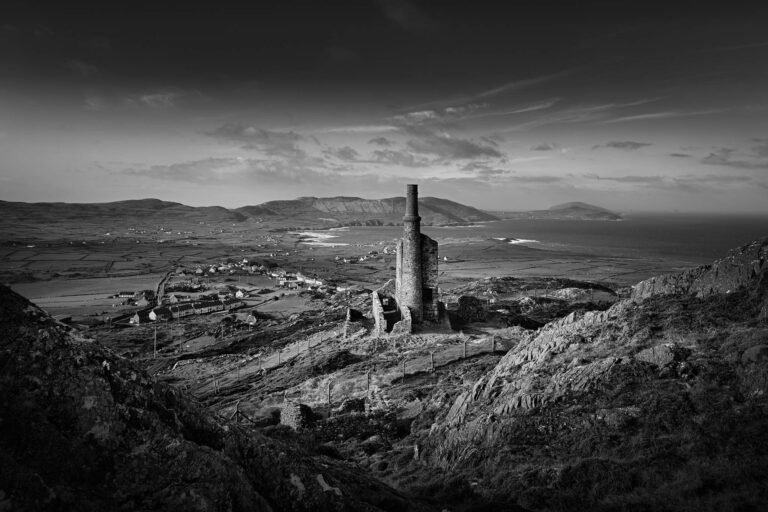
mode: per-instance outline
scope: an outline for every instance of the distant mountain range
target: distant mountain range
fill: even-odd
[[[405,198],[401,197],[373,200],[351,197],[336,197],[328,198],[302,197],[294,200],[280,200],[233,209],[215,206],[207,207],[193,207],[179,203],[153,199],[130,200],[104,203],[32,203],[0,201],[0,223],[11,223],[59,225],[77,223],[108,225],[111,221],[119,224],[132,223],[151,223],[155,225],[240,223],[255,222],[277,227],[286,226],[314,227],[356,224],[383,225],[401,223],[405,206]],[[449,200],[431,197],[424,197],[419,199],[421,223],[436,225],[465,224],[480,221],[499,220],[495,215]]]
[[[105,203],[32,203],[0,201],[0,225],[72,226],[97,225],[108,230],[110,225],[119,226],[148,224],[173,227],[192,224],[232,224],[255,223],[262,227],[277,228],[300,227],[304,228],[362,224],[367,225],[396,225],[401,223],[405,205],[405,198],[368,199],[341,196],[328,198],[302,197],[292,200],[279,200],[232,209],[217,206],[197,207],[156,199],[129,200]],[[545,210],[526,212],[488,212],[445,199],[423,196],[419,201],[419,211],[424,225],[463,225],[484,221],[524,218],[599,220],[619,220],[621,216],[605,209],[583,203],[567,203]]]

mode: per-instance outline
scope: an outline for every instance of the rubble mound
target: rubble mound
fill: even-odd
[[[182,392],[149,377],[129,361],[117,356],[94,341],[81,337],[5,286],[0,287],[0,414],[0,510],[195,510],[199,511],[338,510],[419,510],[420,506],[407,497],[329,457],[313,457],[285,441],[270,438],[235,424],[223,425],[209,416]]]

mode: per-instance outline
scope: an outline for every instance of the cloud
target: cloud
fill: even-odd
[[[487,181],[505,177],[511,174],[515,173],[515,171],[506,169],[500,169],[483,162],[469,162],[462,167],[460,171],[474,175],[476,178]]]
[[[398,126],[388,125],[353,125],[349,126],[330,127],[308,130],[313,133],[358,133],[362,134],[369,133],[374,133],[389,132],[398,130]]]
[[[739,156],[735,149],[731,148],[721,148],[711,153],[706,157],[701,160],[701,164],[709,165],[726,166],[741,169],[761,170],[768,169],[768,159],[764,158],[764,150],[768,153],[768,148],[761,145],[753,147],[751,154]]]
[[[686,191],[697,192],[703,190],[713,190],[720,191],[727,187],[738,187],[758,185],[762,187],[764,184],[750,176],[738,175],[728,175],[709,174],[705,175],[689,175],[673,179],[676,186],[681,189]]]
[[[764,158],[768,158],[768,139],[757,139],[757,138],[752,140],[759,143],[757,146],[753,146],[752,150],[756,156]]]
[[[372,144],[384,147],[389,147],[393,145],[393,142],[386,138],[386,137],[380,136],[382,137],[377,137],[372,139],[367,142],[370,144]]]
[[[597,149],[601,147],[605,147],[624,150],[633,151],[643,147],[653,145],[649,143],[630,141],[610,141],[602,146],[598,145],[593,146],[593,149]]]
[[[224,142],[241,144],[243,149],[254,149],[262,151],[270,156],[302,157],[307,154],[299,148],[297,144],[305,138],[294,132],[271,131],[242,123],[227,123],[205,134]]]
[[[728,110],[722,109],[707,109],[709,110],[693,111],[673,111],[657,112],[633,115],[619,117],[617,118],[603,121],[604,124],[639,121],[685,117],[713,114],[726,112]]]
[[[669,153],[669,156],[680,158],[687,158],[692,156],[692,155],[684,153],[680,153],[672,152],[674,153]]]
[[[99,111],[104,109],[108,107],[108,103],[102,96],[91,94],[86,96],[84,101],[85,109],[92,111]]]
[[[386,149],[381,150],[375,150],[373,153],[373,158],[375,162],[380,163],[397,165],[407,167],[425,167],[430,165],[430,161],[427,159],[408,152]]]
[[[556,144],[552,143],[544,143],[531,147],[531,150],[536,151],[552,151],[560,149],[558,148],[560,147]]]
[[[488,104],[470,103],[464,105],[452,106],[414,111],[401,114],[392,117],[391,121],[398,125],[415,125],[438,122],[453,121],[465,118],[474,118],[473,113],[488,106]]]
[[[134,106],[147,107],[153,109],[167,109],[176,106],[177,101],[181,98],[183,93],[177,90],[165,90],[148,93],[132,95],[124,98],[125,105]]]
[[[241,172],[244,168],[242,160],[234,158],[206,158],[206,159],[176,163],[168,165],[155,165],[145,168],[129,168],[122,171],[122,173],[135,176],[144,176],[157,179],[172,180],[201,183],[208,183],[220,181],[224,175]]]
[[[499,158],[504,155],[494,146],[479,143],[466,139],[456,138],[446,133],[436,133],[424,127],[410,127],[404,130],[407,134],[417,137],[407,141],[408,148],[417,153],[434,155],[440,160],[453,159],[468,159],[484,157],[492,157]]]
[[[73,73],[77,75],[86,78],[95,75],[99,72],[99,68],[92,64],[76,59],[71,59],[64,63],[65,67]]]
[[[377,0],[377,3],[385,15],[392,23],[405,30],[414,34],[428,34],[437,31],[441,25],[418,6],[411,2],[406,0]]]
[[[211,185],[224,184],[260,183],[267,185],[311,185],[329,180],[341,180],[343,175],[335,172],[321,171],[314,167],[299,165],[292,161],[237,158],[207,158],[205,159],[183,162],[167,165],[155,165],[144,168],[129,168],[122,171],[123,174],[159,179]]]
[[[566,77],[572,73],[567,70],[560,72],[527,79],[511,81],[496,87],[480,92],[475,95],[475,98],[483,98],[495,96],[506,93],[517,91],[521,89],[531,87],[546,82]]]
[[[608,103],[604,104],[576,106],[563,109],[557,110],[537,116],[533,119],[507,128],[505,131],[515,131],[535,128],[547,125],[562,123],[566,124],[590,122],[594,122],[606,119],[610,116],[612,111],[629,107],[641,105],[659,100],[661,98],[647,98],[629,102],[621,103]]]
[[[562,176],[548,175],[537,175],[519,176],[510,176],[509,180],[524,183],[553,183],[566,181],[566,178]]]
[[[619,176],[602,176],[595,174],[585,174],[584,177],[591,179],[624,183],[645,184],[660,184],[665,181],[664,177],[656,175],[652,176],[639,176],[635,175]]]
[[[324,151],[325,154],[347,161],[354,161],[358,159],[359,153],[354,149],[348,146],[346,146],[339,148],[330,148]]]

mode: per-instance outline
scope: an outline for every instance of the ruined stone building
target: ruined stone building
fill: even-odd
[[[416,184],[408,184],[407,190],[405,214],[403,218],[403,236],[397,244],[396,277],[372,293],[373,311],[377,333],[409,333],[424,322],[438,323],[440,310],[438,299],[438,243],[420,232],[420,217],[418,213],[418,190]]]

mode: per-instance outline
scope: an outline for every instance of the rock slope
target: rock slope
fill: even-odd
[[[6,287],[0,287],[0,500],[0,510],[196,510],[201,511],[314,510],[421,510],[409,498],[335,460],[324,456],[313,456],[288,443],[233,424],[223,424],[211,418],[183,393],[152,378],[92,340],[82,338]]]
[[[654,278],[636,285],[633,296],[602,312],[573,313],[530,334],[504,356],[495,368],[458,396],[449,409],[438,415],[429,430],[414,434],[429,464],[474,482],[487,499],[513,502],[533,510],[758,510],[768,503],[768,322],[765,314],[768,303],[768,238],[734,250],[714,264],[678,274]]]

